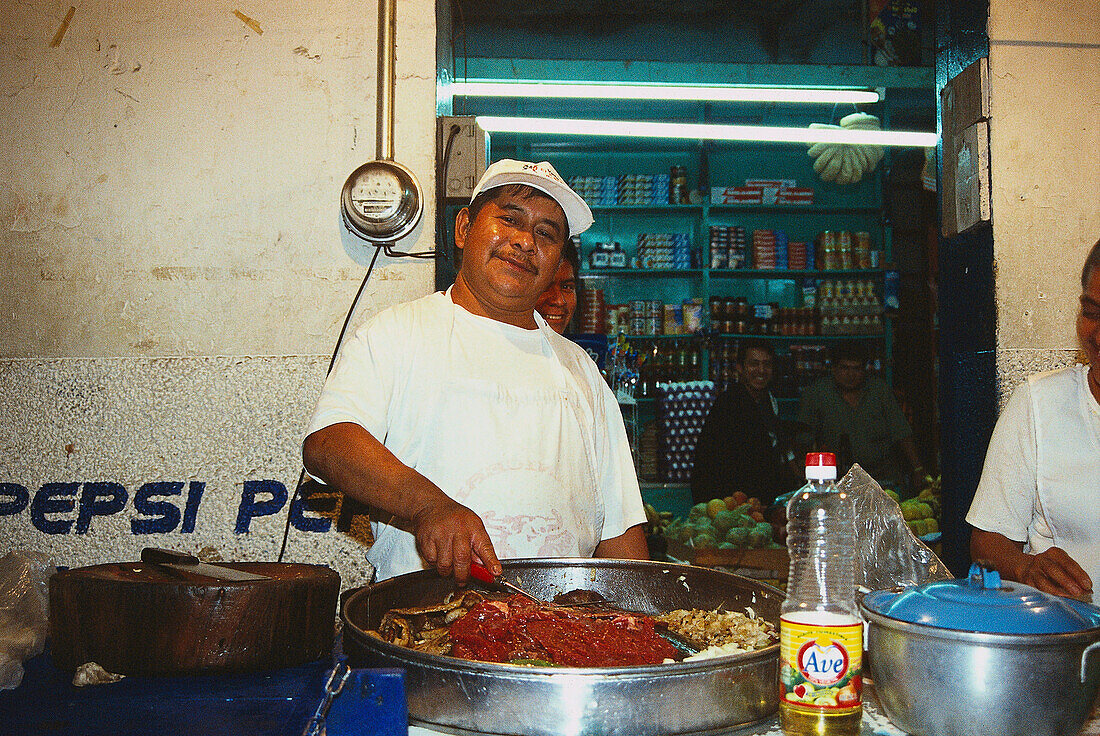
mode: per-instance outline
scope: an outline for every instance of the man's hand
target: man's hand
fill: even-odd
[[[1061,548],[1054,547],[1035,555],[1025,554],[1017,575],[1019,581],[1048,593],[1072,597],[1079,597],[1092,591],[1092,582],[1086,571]]]
[[[441,576],[453,575],[458,585],[464,585],[468,579],[471,560],[477,560],[495,576],[502,573],[502,567],[480,517],[470,509],[444,495],[440,496],[427,503],[412,515],[413,532],[421,554],[428,563],[434,566]]]
[[[427,478],[398,460],[383,444],[358,424],[343,422],[313,432],[303,443],[303,457],[307,470],[333,487],[366,504],[411,522],[418,549],[428,563],[434,565],[441,575],[453,575],[460,585],[468,579],[470,559],[477,559],[496,576],[502,569],[481,519],[471,510],[453,500]]]

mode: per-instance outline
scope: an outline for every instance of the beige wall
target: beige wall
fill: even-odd
[[[992,202],[998,324],[998,361],[1003,394],[1030,373],[1072,361],[1077,345],[1073,326],[1080,292],[1079,274],[1087,248],[1100,237],[1100,3],[1043,3],[1024,0],[991,0],[989,26],[990,37]]]
[[[374,2],[262,0],[239,6],[206,0],[92,0],[80,3],[59,46],[50,46],[71,3],[51,0],[0,3],[0,406],[0,555],[10,547],[33,547],[54,553],[64,565],[133,558],[144,544],[213,550],[227,558],[271,558],[280,541],[287,507],[253,518],[245,533],[238,522],[249,482],[273,481],[293,490],[299,467],[298,445],[340,326],[373,251],[343,231],[337,206],[340,187],[353,168],[375,157],[375,62],[377,9]],[[398,11],[396,158],[412,169],[428,193],[434,188],[435,4],[432,0],[400,0]],[[192,532],[134,533],[134,522],[151,518],[134,508],[140,487],[151,482],[204,483],[205,493]],[[430,292],[434,275],[431,261],[382,258],[369,284],[356,322],[380,308]],[[331,531],[291,534],[291,559],[331,562],[353,579],[364,571],[359,543]],[[434,211],[428,201],[423,225],[401,245],[406,250],[431,248]],[[232,14],[238,7],[260,26],[261,34]],[[184,508],[185,493],[160,498]],[[91,482],[116,483],[123,492],[94,487]],[[72,485],[42,492],[50,482]]]

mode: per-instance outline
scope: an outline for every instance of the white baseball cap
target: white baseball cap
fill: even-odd
[[[568,186],[549,162],[534,163],[502,158],[489,166],[473,191],[471,201],[484,191],[509,184],[524,184],[545,193],[560,205],[566,216],[570,236],[575,236],[585,231],[592,225],[594,220],[590,209],[586,202]]]

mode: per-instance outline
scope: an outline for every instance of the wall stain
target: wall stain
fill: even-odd
[[[384,268],[377,273],[378,280],[383,281],[407,281],[407,275],[405,272],[395,269]]]
[[[273,279],[277,276],[277,272],[243,268],[198,267],[190,266],[159,266],[151,268],[150,272],[154,279],[164,281],[217,280],[239,280],[264,281]]]
[[[110,44],[106,49],[105,59],[103,68],[111,74],[116,75],[121,75],[127,73],[137,73],[142,67],[141,63],[136,61],[132,62],[127,60],[123,60],[117,44]],[[96,50],[101,52],[102,48],[98,39],[96,41]]]
[[[303,46],[299,46],[293,49],[293,53],[311,61],[317,62],[321,62],[321,54],[310,54],[308,48]]]

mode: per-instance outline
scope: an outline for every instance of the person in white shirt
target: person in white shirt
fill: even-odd
[[[1082,271],[1082,291],[1075,329],[1088,363],[1032,376],[1014,392],[995,426],[976,494],[966,519],[972,525],[971,558],[990,560],[1003,576],[1050,593],[1087,598],[1100,576],[1100,240],[1090,250]]]
[[[591,211],[549,164],[503,160],[488,167],[469,205],[456,216],[455,243],[463,252],[458,275],[451,289],[381,311],[356,331],[343,348],[324,387],[303,445],[304,465],[311,475],[370,506],[375,541],[367,553],[379,580],[430,566],[464,584],[472,559],[500,575],[499,558],[585,556],[647,559],[644,510],[618,404],[587,353],[549,328],[533,307],[559,268],[566,239],[591,225]]]

